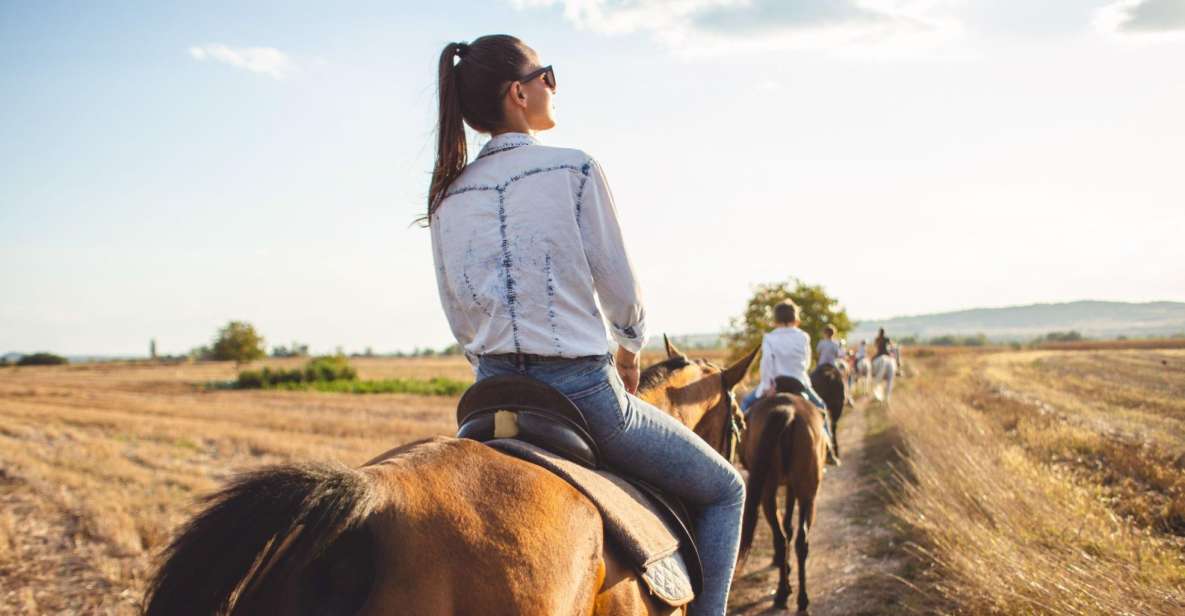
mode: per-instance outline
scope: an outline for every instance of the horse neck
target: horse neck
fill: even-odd
[[[655,387],[638,393],[640,398],[670,415],[695,432],[713,448],[719,450],[723,434],[722,421],[716,421],[718,414],[713,412],[721,408],[717,388],[718,375],[709,375],[693,383],[680,387]]]

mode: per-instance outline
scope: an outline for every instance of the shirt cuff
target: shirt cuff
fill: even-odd
[[[646,333],[644,323],[640,322],[636,324],[627,326],[620,326],[616,324],[611,325],[612,334],[614,339],[618,345],[633,353],[640,353],[646,342]]]

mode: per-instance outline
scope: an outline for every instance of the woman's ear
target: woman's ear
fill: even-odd
[[[512,103],[524,109],[527,107],[527,96],[524,88],[521,82],[516,81],[511,84],[510,89],[508,93],[511,98]]]

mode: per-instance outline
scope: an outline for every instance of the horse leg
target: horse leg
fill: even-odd
[[[790,564],[788,556],[781,561],[779,568],[779,582],[774,602],[774,608],[785,609],[791,592],[789,583],[790,571]],[[784,542],[788,548],[789,539],[793,534],[792,522],[794,515],[794,505],[796,500],[793,492],[794,486],[788,486],[785,502],[785,509],[782,521],[783,526],[777,530],[784,538]]]
[[[789,539],[782,531],[782,522],[779,518],[777,507],[777,497],[778,485],[775,481],[767,487],[763,496],[762,508],[765,518],[771,529],[774,553],[771,565],[781,568],[788,560],[788,551]]]
[[[799,522],[796,535],[795,545],[798,569],[798,594],[797,605],[800,613],[805,613],[809,605],[809,599],[806,581],[806,563],[809,553],[809,542],[808,538],[809,526],[807,518],[811,516],[807,512],[813,508],[813,504],[808,505],[805,501],[799,508]]]
[[[798,537],[794,537],[794,552],[799,558],[799,614],[806,614],[807,608],[811,607],[811,597],[807,592],[807,557],[811,550],[811,542],[807,537],[814,525],[815,505],[815,497],[819,491],[819,486],[815,485],[813,489],[803,494],[799,504],[799,518]]]
[[[841,457],[838,435],[838,425],[839,417],[843,411],[842,405],[840,411],[831,413],[831,433],[833,437],[833,442],[836,458]]]

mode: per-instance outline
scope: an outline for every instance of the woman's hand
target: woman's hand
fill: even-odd
[[[615,364],[619,375],[627,391],[631,394],[636,394],[640,376],[639,355],[629,351],[623,347],[619,347],[615,357]]]

